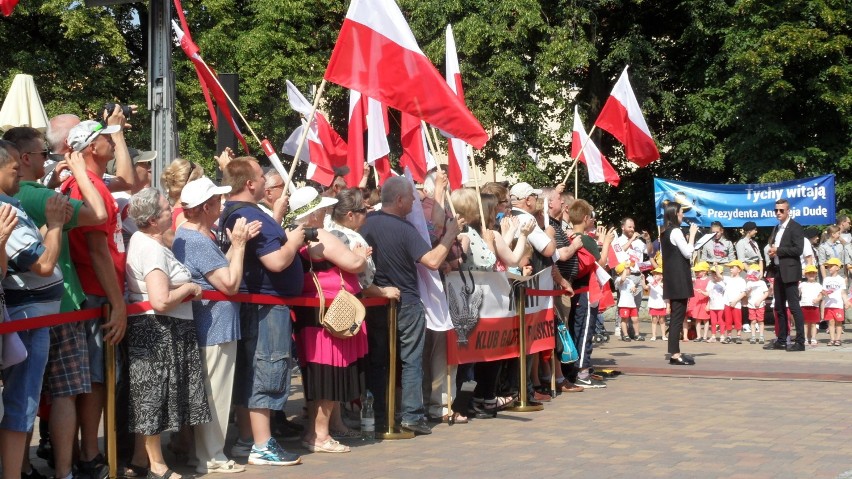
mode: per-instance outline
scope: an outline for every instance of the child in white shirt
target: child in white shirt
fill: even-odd
[[[639,334],[639,328],[638,306],[635,301],[635,295],[639,289],[643,284],[636,284],[632,278],[629,263],[621,263],[615,267],[615,271],[618,276],[615,281],[615,286],[619,293],[618,304],[618,314],[621,319],[621,339],[624,341],[630,341],[634,339],[638,341],[644,341],[644,337]],[[635,338],[631,338],[628,333],[628,320],[632,322]],[[644,277],[640,276],[640,282],[644,284]]]
[[[750,344],[765,343],[762,326],[764,321],[765,307],[765,303],[770,291],[765,281],[760,277],[761,271],[760,265],[754,264],[749,266],[749,271],[746,278],[747,283],[746,287],[748,291],[748,309],[751,332]],[[755,335],[759,332],[759,340]]]
[[[710,316],[710,331],[707,338],[707,342],[717,342],[716,336],[717,330],[721,333],[724,331],[725,287],[725,282],[722,273],[723,269],[722,266],[710,267],[710,280],[707,286],[707,290],[709,298],[708,304],[708,308]],[[724,335],[720,333],[719,340],[721,342]]]
[[[807,281],[799,284],[800,298],[800,305],[802,310],[805,323],[806,340],[804,344],[816,344],[815,336],[820,320],[820,304],[822,300],[822,296],[823,286],[817,281],[818,271],[816,265],[807,265],[803,271]]]
[[[742,301],[747,296],[746,281],[739,275],[744,268],[744,264],[740,260],[735,260],[727,264],[731,275],[725,278],[725,323],[723,331],[724,340],[722,341],[725,345],[734,342],[741,345],[742,337]],[[732,339],[731,334],[731,330],[736,330],[737,334],[736,338]]]
[[[647,289],[649,294],[648,301],[648,310],[651,317],[651,342],[657,339],[656,329],[658,324],[663,337],[666,339],[665,328],[665,318],[667,311],[667,302],[663,298],[663,292],[662,269],[658,267],[652,270],[650,279],[647,283]]]
[[[829,327],[830,339],[829,346],[839,346],[842,344],[840,338],[843,331],[843,325],[845,317],[844,310],[847,300],[845,288],[846,288],[846,279],[839,275],[839,271],[842,266],[842,262],[837,258],[831,258],[823,264],[829,268],[828,274],[823,281],[823,289],[821,296],[823,299],[823,319],[829,321]],[[811,335],[810,345],[816,345],[815,332],[814,326],[814,334]]]

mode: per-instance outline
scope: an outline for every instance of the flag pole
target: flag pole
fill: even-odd
[[[485,218],[480,189],[478,169],[475,163],[472,153],[472,147],[470,151],[469,150],[470,166],[474,172],[474,176],[475,184],[476,194],[480,217],[481,231],[482,237],[485,238],[486,222],[486,218]]]
[[[587,144],[591,139],[591,134],[596,130],[596,125],[593,125],[592,129],[588,132],[587,137],[582,144],[578,154],[573,158],[573,162],[566,175],[562,183],[563,185],[567,184],[568,179],[576,167],[580,156],[583,152]]]
[[[302,150],[308,134],[310,130],[310,126],[314,119],[319,102],[321,100],[327,81],[323,79],[316,93],[310,114],[307,119],[307,124],[300,138],[294,158],[290,168],[288,176],[285,180],[285,184],[284,189],[287,190],[291,181]]]
[[[424,130],[427,141],[427,147],[432,151],[436,158],[437,162],[437,169],[439,170],[436,174],[440,172],[440,167],[443,163],[442,162],[443,159],[448,166],[448,160],[444,157],[443,153],[438,151],[435,139],[430,134],[431,132],[424,120],[421,119],[421,128]],[[448,199],[449,208],[454,218],[456,215],[455,208],[450,197]],[[448,182],[446,187],[448,195],[452,193],[451,189]]]
[[[578,175],[579,170],[577,167],[574,171],[575,188],[574,195],[575,198],[579,198],[578,193],[578,184],[579,186]]]
[[[199,54],[198,57],[205,68],[220,88],[234,110],[239,116],[259,145],[263,146],[261,141],[252,128],[228,93],[221,84],[216,74],[200,56]]]

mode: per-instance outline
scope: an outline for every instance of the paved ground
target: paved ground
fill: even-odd
[[[542,411],[530,413],[501,413],[496,419],[476,420],[466,425],[438,425],[430,436],[365,445],[353,440],[351,454],[311,454],[298,449],[298,441],[282,443],[287,448],[304,452],[302,465],[284,468],[250,466],[241,479],[292,478],[362,478],[561,477],[617,478],[674,477],[703,478],[852,478],[852,367],[852,340],[839,349],[826,347],[827,335],[821,334],[822,344],[805,352],[763,351],[759,345],[683,343],[683,350],[696,355],[697,366],[691,368],[671,366],[665,360],[665,341],[625,343],[614,339],[594,352],[597,365],[623,370],[623,376],[607,381],[609,388],[559,396]],[[303,405],[298,384],[294,384],[295,396],[288,406],[290,417],[299,415]],[[189,468],[177,468],[187,477],[194,475]]]

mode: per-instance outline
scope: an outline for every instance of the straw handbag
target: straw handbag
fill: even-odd
[[[315,283],[320,304],[318,312],[320,324],[334,337],[345,339],[355,336],[360,330],[365,317],[365,309],[360,300],[345,289],[345,285],[341,272],[341,289],[326,310],[324,293],[317,276],[314,272],[311,261],[310,272]]]

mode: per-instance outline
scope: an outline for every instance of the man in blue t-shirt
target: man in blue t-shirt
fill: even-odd
[[[455,218],[448,219],[444,234],[434,249],[423,239],[413,225],[404,218],[411,212],[415,196],[410,182],[405,177],[392,177],[382,187],[382,210],[368,216],[360,231],[373,250],[373,258],[376,265],[374,284],[381,287],[394,286],[400,290],[401,296],[397,311],[397,328],[399,355],[402,365],[401,427],[417,434],[427,434],[431,432],[424,417],[425,412],[422,388],[423,367],[422,362],[426,325],[425,311],[419,295],[416,266],[417,262],[432,270],[437,270],[444,261],[460,230],[459,220]],[[386,316],[370,314],[368,318],[369,364],[367,375],[367,385],[376,400],[376,417],[378,424],[384,421],[387,377],[389,367]]]
[[[283,411],[290,390],[291,354],[291,321],[288,307],[242,303],[240,311],[240,334],[236,361],[233,402],[237,405],[239,436],[231,452],[236,457],[248,457],[248,463],[258,465],[293,465],[301,462],[298,455],[284,451],[271,435],[270,410]],[[238,218],[244,217],[248,223],[256,220],[261,222],[261,232],[246,243],[241,292],[267,294],[282,297],[292,297],[301,295],[304,275],[298,251],[305,242],[304,229],[300,226],[287,232],[271,217],[256,206],[265,195],[265,177],[256,159],[251,156],[233,159],[225,168],[223,184],[232,188],[219,221],[219,242],[226,254],[230,245],[224,232],[233,227]]]

